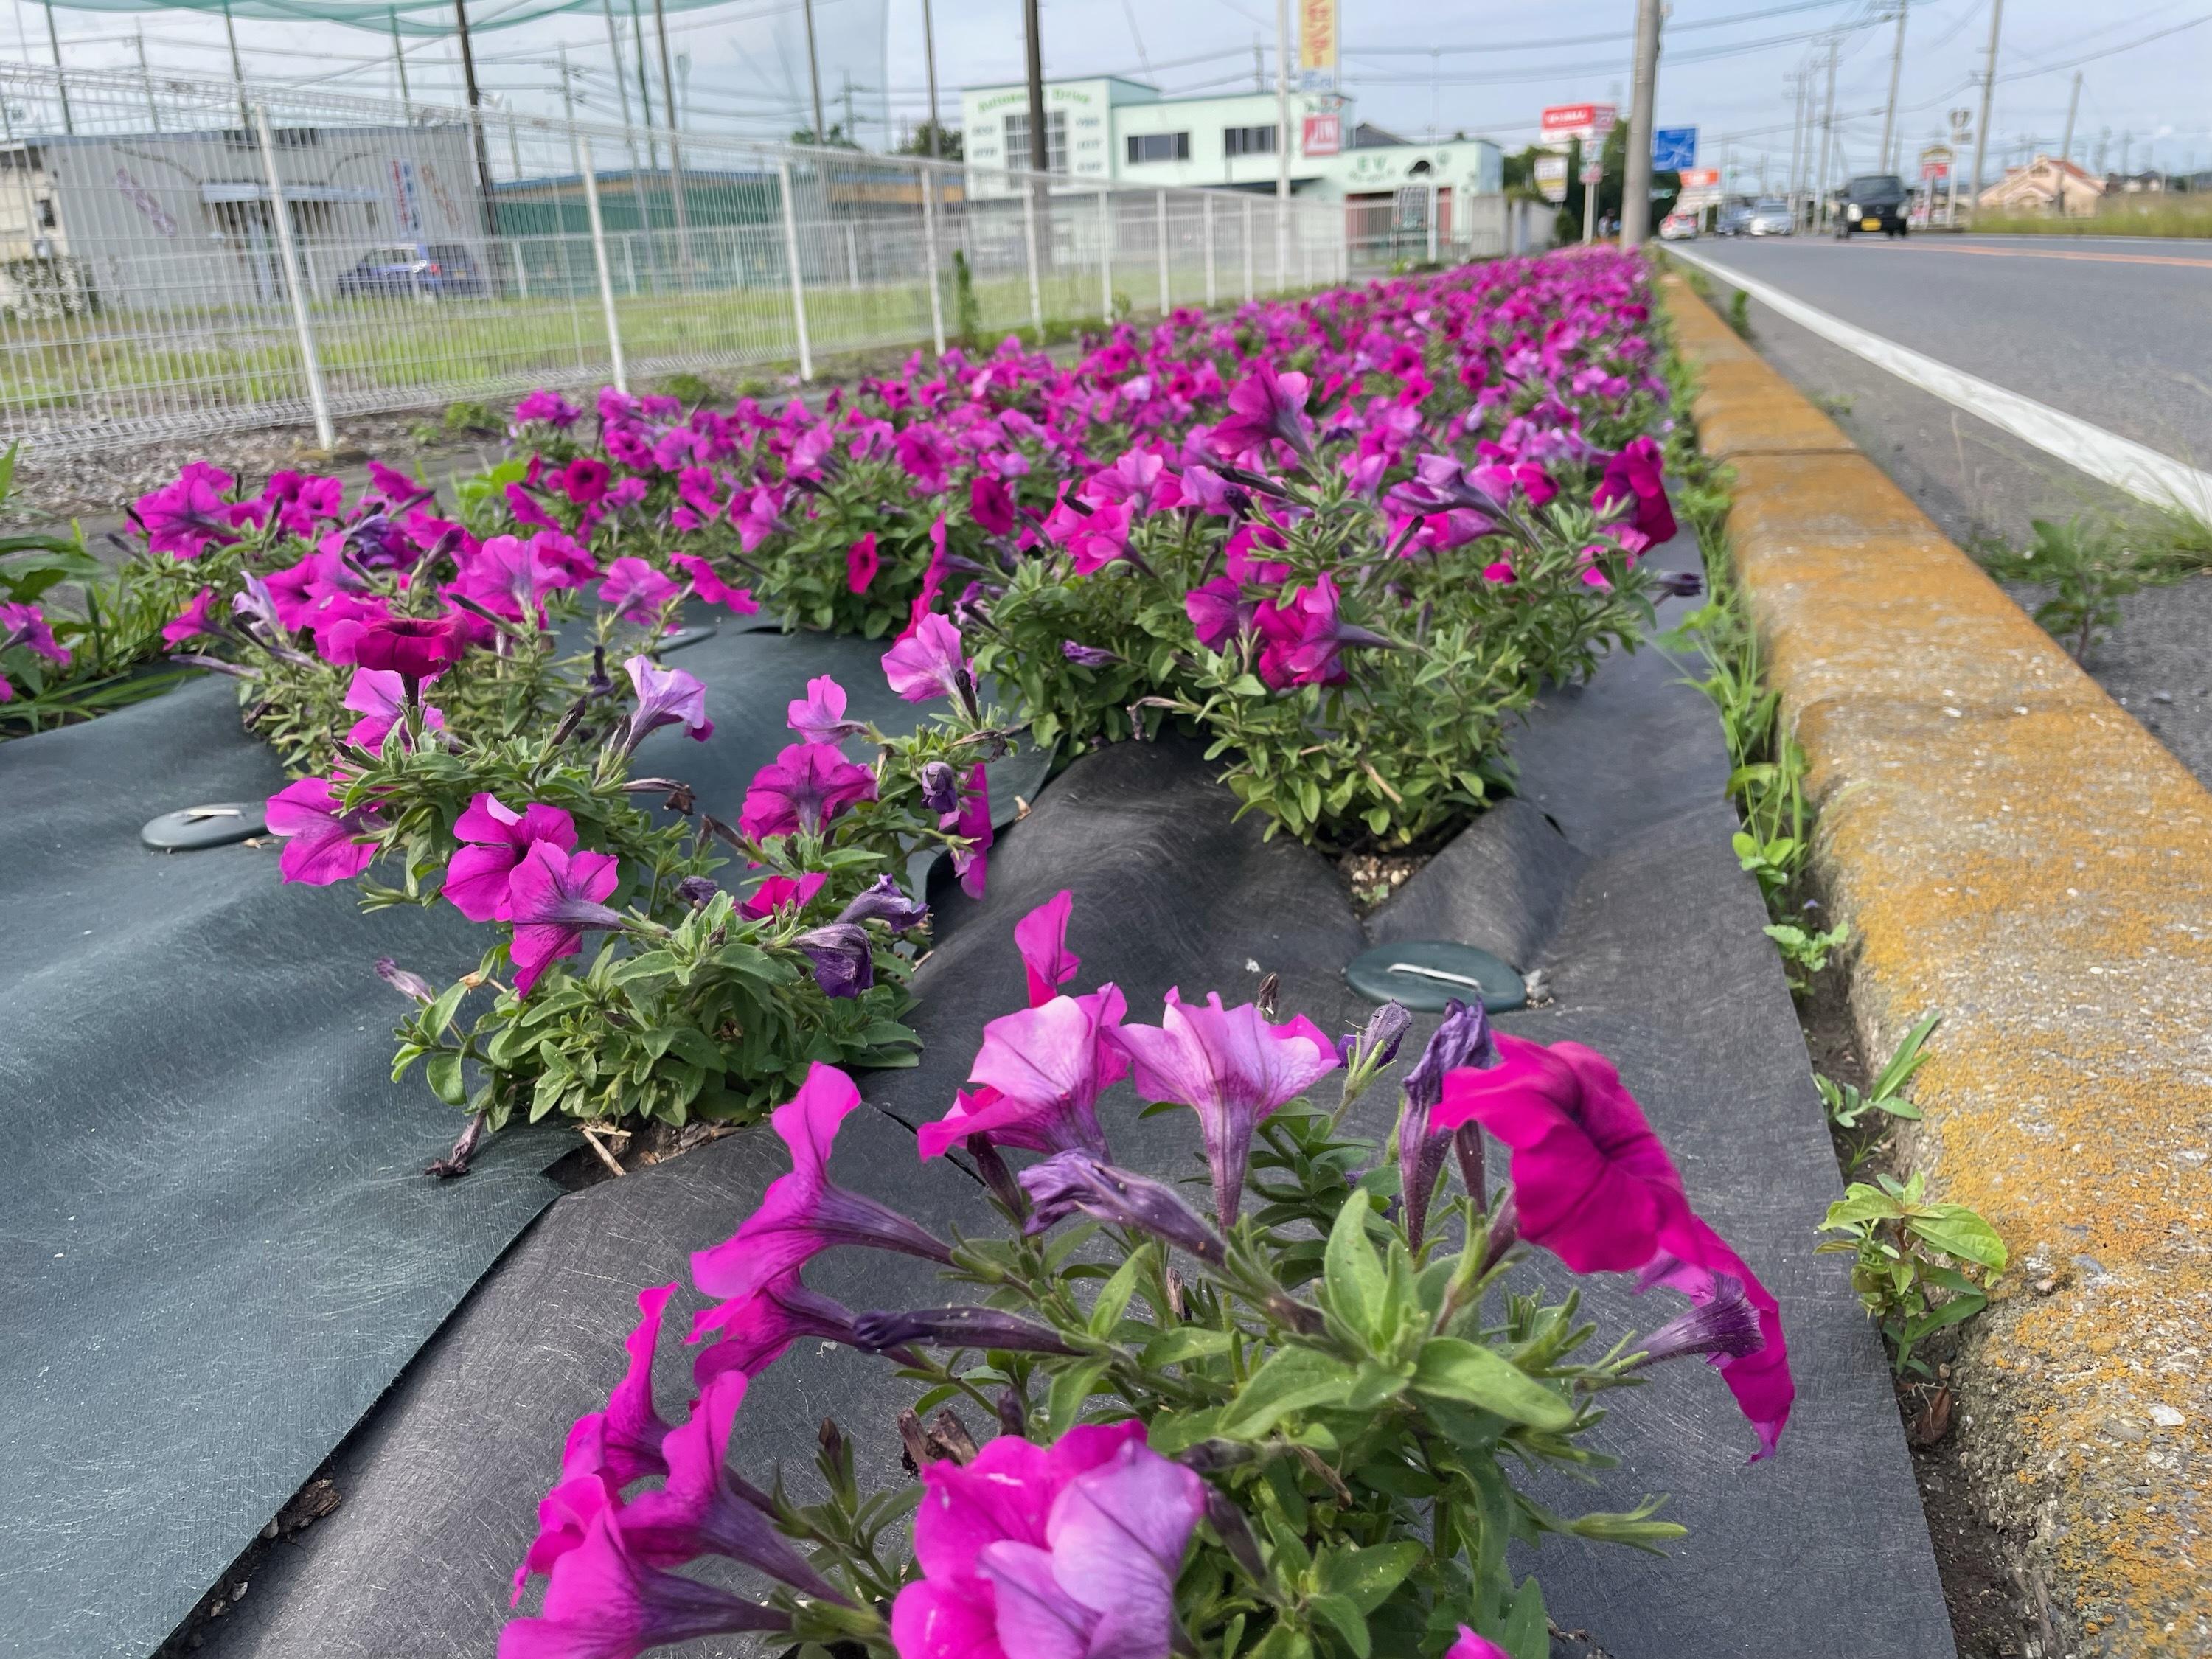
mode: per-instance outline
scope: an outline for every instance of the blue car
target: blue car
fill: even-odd
[[[342,298],[386,296],[432,300],[447,297],[481,297],[488,289],[472,255],[463,245],[417,243],[389,245],[374,249],[338,278],[336,293]]]

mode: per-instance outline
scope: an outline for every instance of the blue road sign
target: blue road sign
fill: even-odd
[[[1653,155],[1652,165],[1655,171],[1676,171],[1695,167],[1697,163],[1698,127],[1655,129],[1652,137]]]

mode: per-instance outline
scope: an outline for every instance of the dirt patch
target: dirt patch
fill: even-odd
[[[1349,854],[1336,860],[1335,867],[1352,899],[1356,912],[1363,917],[1377,908],[1433,856],[1428,853],[1382,854]]]
[[[203,1648],[213,1623],[228,1616],[249,1594],[261,1563],[271,1550],[288,1545],[296,1546],[299,1534],[338,1509],[343,1498],[326,1464],[289,1501],[153,1655],[153,1659],[177,1659]]]

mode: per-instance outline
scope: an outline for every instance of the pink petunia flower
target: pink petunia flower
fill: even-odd
[[[847,806],[877,797],[873,771],[849,762],[832,745],[810,743],[789,745],[753,776],[743,804],[738,825],[744,834],[757,839],[796,833],[817,834]]]
[[[865,534],[848,549],[848,587],[854,594],[866,593],[881,567],[876,535],[871,532]]]
[[[884,670],[890,688],[906,702],[921,702],[939,696],[951,696],[966,702],[969,696],[962,684],[967,670],[959,630],[948,618],[934,614],[923,617],[913,634],[896,643],[882,658]]]
[[[617,861],[612,854],[590,851],[568,852],[549,839],[533,842],[508,878],[509,918],[514,924],[510,951],[518,995],[526,997],[553,960],[580,954],[584,931],[618,931],[625,926],[623,917],[603,902],[621,884]]]
[[[600,604],[614,610],[623,620],[641,624],[656,624],[665,608],[681,594],[678,586],[641,557],[625,556],[611,562],[597,596]]]
[[[562,1555],[554,1564],[538,1616],[513,1620],[501,1631],[497,1659],[633,1659],[648,1649],[714,1634],[790,1629],[790,1616],[689,1577],[646,1565],[633,1555],[612,1512],[592,1517],[581,1543]]]
[[[827,872],[811,872],[795,878],[780,875],[767,876],[738,907],[739,913],[751,919],[764,919],[780,910],[803,911],[827,880]]]
[[[363,715],[348,732],[346,742],[367,749],[380,750],[391,730],[404,720],[407,702],[406,681],[398,672],[356,667],[341,706]],[[422,711],[425,730],[441,730],[445,724],[441,709],[424,703]]]
[[[816,1061],[796,1096],[771,1114],[771,1124],[791,1153],[794,1168],[769,1185],[756,1211],[726,1241],[694,1254],[691,1259],[694,1282],[705,1295],[734,1298],[760,1290],[825,1249],[848,1243],[886,1249],[949,1264],[950,1249],[913,1221],[878,1201],[831,1182],[826,1166],[841,1124],[861,1103],[858,1090],[843,1072]]]
[[[265,820],[269,831],[286,840],[278,866],[283,882],[325,886],[359,876],[376,857],[376,847],[357,838],[381,828],[370,809],[342,810],[340,792],[331,779],[308,777],[296,781],[268,799]]]
[[[787,704],[787,725],[810,744],[835,744],[851,736],[860,735],[867,729],[864,723],[845,719],[848,696],[833,677],[823,676],[807,682],[807,696]]]
[[[664,725],[680,724],[693,740],[705,741],[714,729],[705,712],[705,686],[695,677],[679,669],[667,668],[641,654],[628,659],[623,665],[638,698],[625,737],[625,753],[632,752],[645,735]]]
[[[669,556],[670,562],[690,574],[694,593],[705,604],[722,605],[735,614],[746,615],[757,613],[760,608],[749,589],[732,586],[724,582],[708,559],[696,555],[673,553]]]
[[[161,631],[164,641],[173,648],[212,631],[211,612],[215,596],[212,587],[202,587],[182,611],[164,625]]]
[[[454,833],[465,844],[450,858],[442,888],[443,894],[470,920],[479,922],[512,919],[508,878],[533,845],[544,840],[566,851],[574,848],[578,835],[572,817],[562,808],[535,802],[517,814],[489,793],[479,793],[457,818]]]

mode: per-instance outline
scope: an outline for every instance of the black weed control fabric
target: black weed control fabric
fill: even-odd
[[[0,745],[0,1123],[11,1150],[0,1166],[0,1231],[7,1282],[0,1394],[12,1402],[0,1432],[0,1653],[50,1659],[137,1658],[155,1648],[361,1419],[468,1291],[557,1190],[540,1172],[569,1142],[549,1132],[497,1137],[465,1181],[441,1184],[420,1174],[461,1127],[415,1076],[391,1084],[392,1025],[403,1006],[371,970],[383,954],[441,983],[473,965],[485,937],[446,908],[361,915],[349,890],[280,885],[275,844],[164,855],[139,844],[141,823],[180,805],[265,797],[285,781],[270,751],[241,732],[228,685],[204,683],[86,726]],[[704,807],[732,818],[749,775],[787,741],[785,708],[811,675],[836,674],[861,714],[891,725],[913,718],[883,682],[879,643],[726,630],[673,659],[707,681],[715,733],[702,745],[667,731],[649,739],[641,764],[696,783]],[[570,1363],[581,1387],[598,1344],[580,1338]],[[494,1414],[514,1382],[492,1382],[481,1400]]]
[[[1433,864],[1363,928],[1325,863],[1289,842],[1264,842],[1191,748],[1123,746],[1078,761],[1000,842],[985,901],[946,900],[938,947],[915,975],[927,1048],[921,1067],[863,1080],[875,1113],[854,1114],[839,1139],[836,1174],[942,1230],[986,1224],[979,1189],[951,1167],[917,1168],[909,1127],[948,1106],[988,1019],[1024,1001],[1012,924],[1062,885],[1076,893],[1071,945],[1084,957],[1082,983],[1117,981],[1136,1019],[1155,1019],[1165,988],[1248,998],[1264,970],[1283,975],[1283,1003],[1341,1031],[1363,1016],[1339,973],[1370,939],[1453,934],[1511,951],[1549,974],[1556,1000],[1501,1023],[1524,1036],[1589,1042],[1613,1056],[1680,1159],[1694,1199],[1782,1298],[1802,1392],[1779,1456],[1747,1467],[1753,1438],[1717,1378],[1695,1362],[1665,1368],[1601,1431],[1626,1466],[1589,1487],[1548,1493],[1560,1509],[1626,1508],[1658,1492],[1692,1534],[1670,1559],[1555,1540],[1537,1558],[1555,1618],[1624,1659],[1948,1657],[1954,1648],[1881,1356],[1835,1257],[1814,1257],[1812,1228],[1838,1185],[1799,1033],[1754,890],[1729,854],[1724,757],[1711,713],[1674,664],[1650,652],[1609,664],[1589,690],[1549,700],[1519,744],[1525,801]],[[772,1135],[757,1129],[558,1200],[471,1297],[336,1460],[343,1508],[254,1565],[251,1595],[206,1635],[222,1659],[431,1659],[489,1650],[568,1425],[617,1378],[637,1289],[684,1278],[688,1253],[727,1234],[787,1163]],[[863,1480],[902,1480],[893,1415],[908,1396],[881,1363],[805,1343],[756,1382],[739,1419],[732,1461],[763,1484],[779,1463],[803,1493],[816,1425],[829,1414],[857,1445]],[[847,1249],[809,1268],[814,1286],[860,1308],[947,1298],[923,1263]],[[1137,1121],[1125,1091],[1101,1113],[1124,1161],[1185,1173],[1197,1139],[1180,1114]],[[1601,1282],[1586,1287],[1605,1331],[1650,1328],[1668,1312]],[[665,1336],[660,1379],[664,1411],[678,1408],[690,1355]]]

